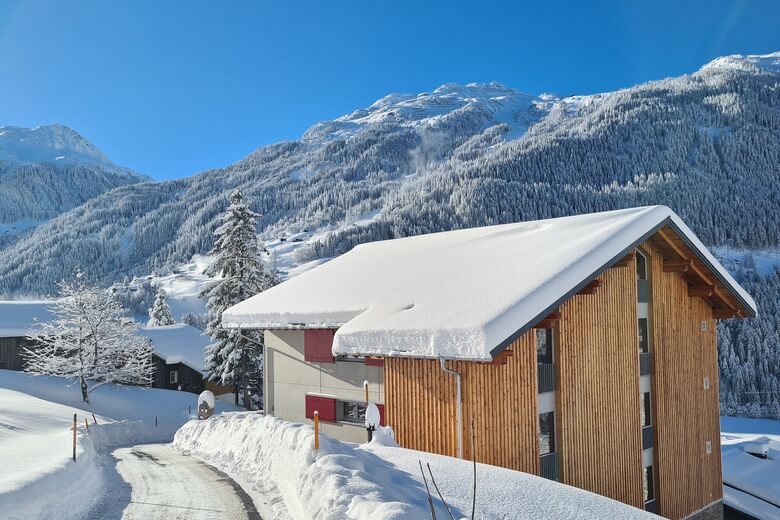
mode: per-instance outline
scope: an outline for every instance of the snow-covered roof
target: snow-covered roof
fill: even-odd
[[[749,313],[756,314],[755,303],[673,211],[662,205],[446,232],[360,245],[341,256],[232,307],[223,313],[224,326],[256,329],[338,327],[333,346],[334,354],[349,354],[489,360],[504,342],[541,320],[565,300],[662,227],[671,227]]]
[[[148,327],[139,328],[137,333],[152,340],[154,353],[168,364],[181,363],[201,373],[204,373],[204,366],[205,348],[210,342],[209,338],[202,334],[201,330],[185,324],[176,324],[171,326]]]
[[[52,317],[49,307],[55,302],[49,301],[0,301],[0,337],[23,337],[29,335],[33,329],[35,329],[38,323],[49,321]]]

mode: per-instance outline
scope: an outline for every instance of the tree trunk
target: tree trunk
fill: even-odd
[[[239,388],[237,383],[234,383],[235,403],[236,406],[240,405],[239,404]]]
[[[89,403],[89,397],[87,384],[85,379],[82,375],[80,378],[80,386],[82,394],[83,401],[87,403]]]

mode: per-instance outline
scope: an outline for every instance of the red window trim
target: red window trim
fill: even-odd
[[[305,416],[309,419],[313,419],[315,410],[319,413],[319,420],[325,422],[336,422],[336,400],[337,399],[312,395],[305,395]]]

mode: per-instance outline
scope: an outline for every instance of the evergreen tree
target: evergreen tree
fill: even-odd
[[[239,391],[244,393],[244,407],[252,409],[252,394],[261,394],[262,360],[262,334],[242,332],[235,329],[222,328],[222,314],[227,308],[251,297],[278,283],[276,276],[268,270],[261,256],[261,251],[256,232],[256,214],[244,204],[242,190],[234,190],[230,196],[230,204],[222,218],[222,224],[215,230],[216,242],[209,254],[215,257],[214,261],[203,273],[216,279],[200,294],[207,299],[209,322],[205,332],[214,341],[206,348],[206,377],[223,385],[233,385],[237,405],[239,400]]]
[[[152,327],[173,325],[175,322],[170,308],[166,301],[167,293],[161,288],[157,291],[153,305],[149,310],[149,317],[148,326]]]

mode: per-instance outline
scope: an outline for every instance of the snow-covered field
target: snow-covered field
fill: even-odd
[[[266,496],[276,518],[351,519],[390,519],[431,518],[419,464],[430,465],[437,484],[456,519],[468,517],[471,510],[472,467],[470,462],[397,447],[384,431],[376,435],[373,443],[360,445],[342,442],[321,436],[319,451],[313,449],[314,428],[253,413],[241,413],[220,416],[206,421],[191,421],[176,433],[174,447],[184,453],[198,456],[226,472],[250,482]],[[532,519],[555,518],[577,519],[654,518],[651,514],[595,494],[516,471],[478,464],[476,519]],[[438,518],[450,518],[433,488],[431,488]]]
[[[108,447],[146,442],[170,441],[177,429],[188,420],[189,405],[194,414],[197,406],[197,396],[190,393],[132,387],[103,386],[92,393],[90,405],[81,401],[79,388],[60,378],[31,375],[19,372],[0,370],[0,458],[2,465],[0,472],[0,518],[78,518],[82,512],[90,508],[103,491],[102,467],[105,463],[103,454]],[[77,462],[72,461],[72,424],[74,412],[77,416]],[[217,410],[236,410],[231,404],[217,403]],[[83,425],[86,418],[90,425],[88,435]],[[94,425],[93,412],[99,425]]]
[[[754,419],[738,417],[721,417],[721,437],[723,460],[724,503],[758,518],[780,518],[780,421],[767,419]],[[763,459],[750,454],[746,451],[764,452],[767,458]]]

